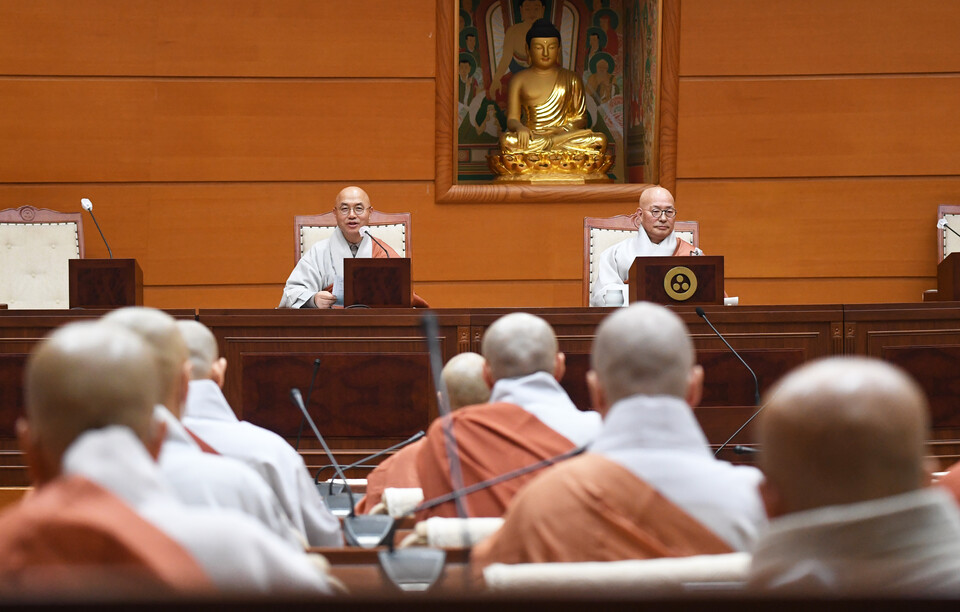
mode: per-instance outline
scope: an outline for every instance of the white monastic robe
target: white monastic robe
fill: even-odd
[[[225,591],[267,593],[294,591],[299,592],[330,592],[326,580],[304,553],[293,549],[255,520],[234,510],[185,506],[167,483],[142,444],[130,430],[124,427],[113,426],[88,432],[75,441],[64,455],[63,470],[65,475],[77,475],[95,482],[123,500],[141,516],[181,545],[193,556],[217,587]]]
[[[158,461],[160,470],[179,499],[187,505],[237,510],[257,519],[267,528],[292,546],[302,549],[302,542],[295,528],[267,483],[251,468],[233,459],[203,452],[179,421],[164,406],[156,406],[153,418],[166,424],[167,432]]]
[[[340,230],[336,228],[331,236],[314,244],[301,258],[287,280],[279,308],[300,308],[318,292],[332,286],[342,291],[344,272],[343,259],[348,258],[374,258],[374,247],[379,251],[383,251],[367,234],[362,237],[357,254],[353,255],[349,244]],[[391,248],[389,252],[391,257],[400,257]],[[342,303],[343,296],[341,292],[337,298]]]
[[[591,306],[606,306],[604,299],[608,290],[626,291],[626,279],[630,268],[637,257],[664,256],[686,256],[700,253],[692,245],[676,236],[674,231],[658,244],[651,242],[644,229],[640,227],[634,236],[618,243],[603,251],[598,258],[598,277],[594,284],[590,300]]]
[[[635,395],[615,403],[605,417],[602,431],[589,450],[618,463],[696,519],[736,550],[748,550],[767,523],[765,511],[757,488],[762,479],[760,471],[750,466],[736,466],[715,458],[691,408],[682,400],[676,397]]]
[[[272,489],[293,524],[304,536],[311,546],[342,546],[339,521],[327,509],[300,455],[281,437],[275,433],[237,418],[217,384],[211,380],[196,380],[189,383],[189,392],[183,414],[183,424],[223,455],[240,461],[256,471]]]
[[[924,597],[960,594],[960,517],[955,502],[949,494],[935,487],[871,501],[819,508],[776,518],[755,546],[748,585],[757,589],[799,593],[805,596],[849,594],[869,595],[877,594],[919,595]]]

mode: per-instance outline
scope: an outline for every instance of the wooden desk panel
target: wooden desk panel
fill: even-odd
[[[24,401],[22,387],[25,362],[34,345],[55,329],[65,324],[78,321],[95,320],[110,311],[103,309],[72,309],[70,310],[0,310],[0,440],[16,438],[14,426],[16,419],[24,414]],[[165,311],[177,318],[194,318],[196,312],[190,308]]]
[[[225,395],[238,416],[292,438],[300,424],[299,411],[289,402],[289,388],[298,387],[306,395],[316,357],[322,360],[312,395],[304,400],[320,431],[332,446],[339,448],[387,446],[427,427],[438,411],[421,324],[422,310],[394,309],[355,309],[331,311],[267,310],[200,310],[198,319],[212,330],[229,365],[224,388]],[[441,354],[444,362],[454,355],[469,349],[469,314],[462,311],[438,311]],[[312,441],[314,435],[307,431],[306,439]]]
[[[960,438],[960,348],[960,302],[929,302],[918,304],[851,305],[845,307],[844,341],[845,353],[879,358],[899,366],[914,377],[926,393],[930,404],[932,437],[939,440]]]

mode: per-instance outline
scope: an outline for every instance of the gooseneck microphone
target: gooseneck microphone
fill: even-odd
[[[437,398],[446,453],[448,458],[452,487],[455,492],[464,488],[462,472],[457,442],[453,432],[451,411],[448,399],[448,394],[445,383],[441,375],[442,367],[440,351],[438,325],[436,315],[432,312],[427,312],[421,317],[429,352],[431,370]],[[470,517],[466,499],[458,495],[454,500],[459,519]]]
[[[960,238],[960,233],[959,233],[950,226],[949,226],[946,218],[941,218],[937,223],[937,228],[941,230],[947,229]]]
[[[337,461],[306,409],[300,390],[293,387],[290,391],[290,398],[300,410],[309,424],[339,476],[343,481],[346,492],[349,499],[349,515],[343,518],[344,535],[348,545],[366,548],[373,548],[381,545],[393,534],[394,520],[387,515],[367,515],[357,516],[354,509],[355,501],[352,490],[342,468]]]
[[[390,252],[380,241],[375,238],[369,228],[365,226],[360,228],[360,232],[362,236],[368,236],[374,242],[383,249],[387,256],[387,258],[390,258]]]
[[[319,357],[314,360],[314,365],[313,372],[310,383],[308,387],[307,402],[311,401],[312,395],[312,391],[318,372],[321,361]],[[302,416],[298,431],[296,441],[295,450],[299,451],[300,442],[303,429],[306,419]]]
[[[423,502],[411,511],[413,514],[442,504],[494,486],[503,482],[511,480],[566,460],[581,454],[588,448],[584,445],[563,453],[511,471],[469,486]]]
[[[755,389],[755,406],[760,404],[760,397],[758,380],[754,372],[738,353],[727,341],[719,331],[711,324],[704,311],[701,307],[696,307],[696,314],[701,317],[714,332],[724,343],[728,348],[738,359],[750,373],[754,379]],[[762,406],[719,447],[715,453],[715,457],[745,428],[761,413],[764,407]]]
[[[81,198],[81,207],[90,214],[95,224],[108,251],[109,258],[113,259],[112,252],[109,246],[93,212],[93,205],[90,199],[86,198]]]
[[[753,378],[755,385],[755,405],[760,405],[760,396],[758,380],[756,375],[752,369],[743,359],[740,355],[729,343],[719,331],[714,327],[707,317],[705,311],[700,307],[696,307],[696,314],[702,318],[711,329],[744,366],[749,372]]]
[[[419,440],[425,436],[425,432],[421,430],[409,438],[399,443],[362,458],[355,462],[344,467],[344,471],[360,467],[376,467],[374,466],[369,466],[363,465],[367,462],[380,457],[388,453],[398,450],[411,444]],[[315,483],[320,485],[322,472],[329,468],[333,468],[333,465],[324,465],[318,469],[315,479]]]

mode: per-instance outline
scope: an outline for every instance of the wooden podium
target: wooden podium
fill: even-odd
[[[70,308],[112,308],[128,306],[138,306],[143,304],[143,292],[142,271],[135,259],[70,259],[69,264],[69,300]]]
[[[937,271],[937,280],[938,288],[936,296],[936,301],[960,301],[960,252],[955,252],[947,256],[938,264]]]
[[[637,257],[631,267],[628,275],[629,293],[629,302],[646,301],[669,305],[695,305],[722,304],[724,296],[723,280],[724,276],[724,260],[722,256],[688,256],[686,257]]]
[[[410,308],[412,301],[411,274],[411,260],[407,258],[353,258],[344,260],[344,306],[363,305],[370,307],[395,307]]]

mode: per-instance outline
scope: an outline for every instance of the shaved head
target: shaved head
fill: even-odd
[[[367,193],[362,188],[355,186],[348,186],[341,190],[336,196],[335,203],[338,206],[344,202],[351,204],[363,203],[366,206],[370,206],[370,199]]]
[[[684,399],[687,395],[691,372],[695,363],[693,345],[686,326],[678,316],[662,306],[646,302],[641,302],[620,310],[606,318],[598,328],[591,356],[591,366],[610,404],[635,394],[675,396]]]
[[[184,365],[188,358],[188,352],[182,336],[176,325],[176,321],[170,315],[155,309],[143,307],[130,307],[116,310],[104,316],[102,321],[124,327],[138,335],[153,349],[157,363],[162,389],[155,402],[165,404],[175,415],[179,415],[180,406],[176,405],[172,406],[174,396],[179,392]]]
[[[191,378],[195,380],[208,378],[219,355],[219,351],[216,339],[213,334],[205,325],[194,320],[181,320],[176,322],[177,328],[181,334],[189,352],[189,357],[191,368]]]
[[[33,351],[27,361],[25,375],[26,411],[32,443],[42,450],[43,460],[58,468],[62,455],[74,440],[86,431],[114,425],[127,426],[146,443],[153,431],[153,405],[161,387],[152,350],[139,336],[121,327],[103,322],[81,322],[67,325],[54,332]]]
[[[640,194],[638,208],[645,208],[650,206],[655,203],[673,205],[675,200],[672,195],[667,189],[660,186],[654,186],[646,189]]]
[[[487,329],[482,341],[482,354],[487,363],[493,381],[524,376],[538,372],[554,373],[558,351],[558,343],[552,328],[545,320],[530,314],[519,312],[507,315],[497,320]]]
[[[442,371],[441,376],[448,390],[451,410],[455,410],[464,406],[486,403],[491,395],[491,390],[486,383],[483,377],[484,358],[476,353],[468,352],[456,355],[447,362]]]
[[[764,496],[771,516],[826,506],[871,500],[916,490],[926,482],[923,456],[928,424],[928,407],[923,393],[916,383],[898,368],[877,360],[838,357],[813,362],[790,373],[769,392],[764,413],[759,417],[757,431],[762,450],[761,465],[766,477]]]

